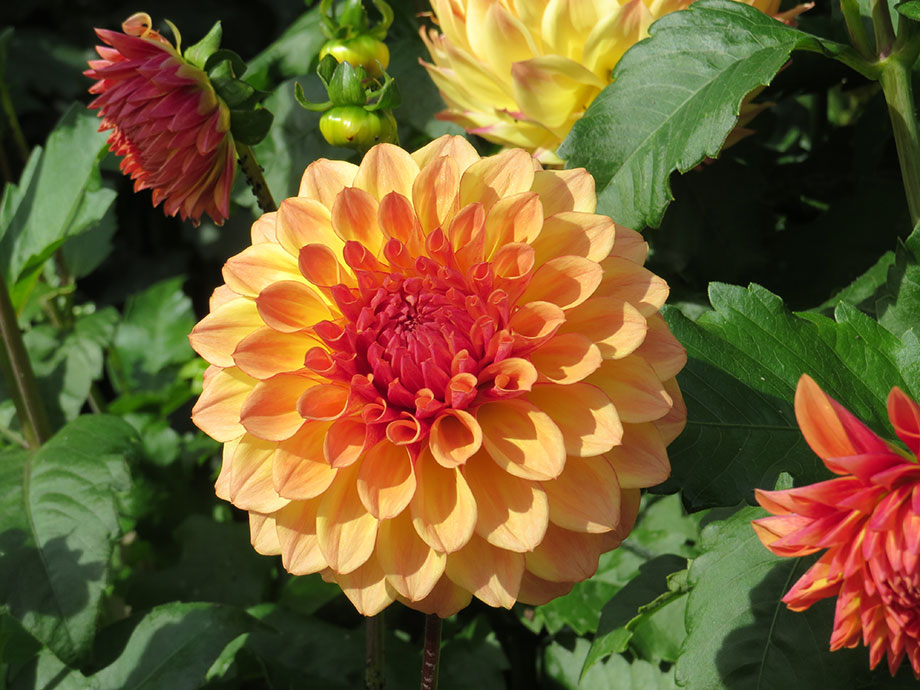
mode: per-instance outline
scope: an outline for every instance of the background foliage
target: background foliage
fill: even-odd
[[[800,18],[800,29],[822,37],[820,42],[726,0],[706,0],[689,11],[668,16],[617,67],[617,82],[600,96],[564,145],[564,154],[596,175],[602,211],[637,229],[649,223],[650,266],[673,286],[666,318],[691,357],[679,380],[690,411],[687,430],[671,447],[673,477],[645,498],[637,527],[621,548],[603,557],[597,575],[550,604],[504,612],[475,603],[446,624],[440,687],[493,689],[818,688],[916,687],[911,675],[869,671],[865,649],[828,653],[832,602],[795,615],[778,600],[809,563],[778,559],[763,549],[751,530],[753,488],[821,480],[827,472],[800,437],[791,406],[795,382],[804,371],[881,434],[891,437],[883,402],[893,384],[920,398],[920,233],[912,233],[884,99],[877,84],[830,57],[848,40],[836,3],[823,3]],[[149,193],[135,194],[104,147],[82,75],[97,26],[114,28],[137,7],[119,2],[33,0],[0,8],[2,84],[25,135],[20,142],[7,112],[0,118],[0,171],[7,182],[0,206],[0,260],[56,435],[38,453],[25,452],[9,395],[0,400],[0,689],[355,688],[362,682],[363,622],[339,591],[316,577],[290,577],[276,559],[257,556],[250,546],[245,517],[213,496],[219,448],[189,423],[203,367],[185,337],[206,306],[224,260],[247,245],[256,200],[240,181],[231,218],[222,229],[205,222],[197,229],[151,210]],[[311,100],[323,100],[312,66],[322,41],[315,10],[279,0],[239,5],[208,2],[157,2],[155,19],[171,18],[192,43],[220,17],[226,45],[248,59],[250,84],[266,91],[276,124],[255,150],[277,200],[295,193],[302,169],[314,158],[351,156],[324,143],[317,130],[318,115],[296,107],[293,84],[298,80]],[[434,118],[441,100],[419,64],[418,5],[401,2],[390,35],[391,69],[409,106],[398,112],[401,142],[410,149],[454,128]],[[417,685],[423,617],[397,605],[387,611],[387,679],[392,689]],[[772,79],[760,98],[774,103],[753,122],[754,133],[713,160],[745,94]],[[659,119],[648,116],[647,103],[673,95],[674,64],[690,53],[693,99],[663,107]]]

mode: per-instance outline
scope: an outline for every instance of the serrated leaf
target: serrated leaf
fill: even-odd
[[[879,321],[888,329],[900,337],[909,329],[920,331],[920,265],[920,227],[919,225],[905,241],[897,248],[894,265],[889,270],[886,293],[881,299],[878,305]]]
[[[218,20],[201,40],[184,51],[184,58],[196,66],[203,70],[208,60],[219,48],[222,37],[222,26],[220,21]]]
[[[123,651],[116,660],[91,677],[99,690],[195,690],[203,685],[208,670],[227,645],[240,635],[255,629],[257,623],[241,609],[214,604],[173,602],[156,608],[144,616],[134,629]]]
[[[845,302],[861,308],[865,306],[874,310],[875,303],[886,284],[890,269],[895,264],[895,252],[887,251],[872,266],[841,290],[818,307],[816,311],[832,310],[841,302]]]
[[[797,381],[804,372],[812,376],[825,391],[882,434],[890,434],[885,401],[891,387],[897,385],[916,396],[915,382],[900,362],[920,359],[920,350],[906,339],[897,339],[850,305],[842,303],[836,311],[837,322],[815,314],[796,315],[787,309],[780,298],[756,284],[747,289],[712,283],[709,294],[714,310],[703,313],[695,323],[671,307],[664,311],[674,334],[688,350],[689,362],[678,378],[688,409],[687,430],[670,446],[673,474],[667,486],[680,486],[686,501],[696,507],[737,504],[740,500],[752,500],[753,488],[772,486],[781,470],[789,471],[799,483],[810,483],[827,477],[827,470],[805,443],[795,420],[792,402]]]
[[[916,21],[920,21],[920,0],[905,0],[895,5],[896,11],[903,16]]]
[[[716,157],[726,137],[736,123],[742,99],[757,87],[769,83],[795,48],[841,48],[784,25],[744,3],[721,0],[699,0],[685,11],[668,14],[649,28],[650,38],[631,48],[617,64],[612,74],[613,83],[604,89],[573,128],[558,152],[571,167],[586,167],[596,180],[599,210],[628,227],[658,226],[671,197],[668,179],[673,171],[687,172],[707,157]]]
[[[93,415],[78,418],[59,431],[38,452],[5,454],[0,463],[0,539],[0,599],[28,632],[52,650],[65,664],[81,660],[92,644],[114,542],[120,533],[114,493],[124,491],[130,485],[124,456],[133,454],[136,441],[135,433],[124,421],[111,416]]]
[[[572,649],[556,641],[551,643],[546,650],[544,660],[546,675],[562,688],[569,690],[676,690],[673,668],[667,671],[661,670],[658,665],[641,659],[630,661],[619,655],[614,655],[604,663],[595,665],[582,677],[580,673],[589,647],[588,641],[582,638],[576,638]]]

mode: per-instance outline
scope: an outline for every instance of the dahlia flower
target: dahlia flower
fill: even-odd
[[[680,432],[687,415],[674,379],[687,357],[658,313],[669,291],[664,281],[642,267],[648,248],[637,233],[595,213],[594,180],[583,170],[545,171],[522,149],[481,158],[464,138],[444,136],[412,154],[388,143],[374,146],[359,165],[320,159],[306,168],[298,194],[253,224],[251,246],[227,261],[207,315],[189,336],[193,346],[210,364],[192,420],[225,446],[216,494],[249,513],[253,546],[262,554],[278,554],[291,574],[319,573],[338,584],[362,614],[373,615],[397,599],[420,611],[448,617],[475,597],[492,606],[547,602],[595,572],[600,554],[618,546],[636,520],[640,488],[658,484],[670,473],[665,446]]]
[[[133,179],[135,191],[151,188],[154,207],[164,201],[164,212],[171,217],[179,213],[183,220],[190,218],[197,224],[205,212],[218,224],[222,224],[229,214],[230,193],[235,173],[235,146],[230,130],[230,110],[217,95],[205,72],[184,59],[173,45],[151,27],[151,18],[146,13],[137,13],[122,24],[123,33],[96,28],[97,35],[107,45],[95,47],[102,59],[90,61],[85,75],[98,81],[88,90],[97,96],[88,107],[98,109],[102,122],[99,131],[112,130],[108,140],[110,150],[122,157],[121,170]]]
[[[648,27],[663,15],[688,7],[693,0],[520,0],[431,0],[433,18],[442,32],[422,30],[421,34],[434,64],[423,62],[449,108],[438,116],[500,145],[526,148],[545,164],[562,164],[555,151],[589,105],[610,80],[612,70],[624,53],[634,44],[648,36]],[[780,0],[736,0],[787,21],[807,7],[803,6],[783,14],[777,14]],[[741,125],[758,113],[762,106],[750,106],[742,110]],[[735,142],[744,131],[734,133]]]
[[[916,675],[920,677],[920,476],[920,407],[896,387],[887,398],[890,421],[909,453],[879,438],[842,406],[825,394],[809,376],[802,376],[795,395],[796,416],[805,439],[830,470],[841,477],[807,486],[781,491],[756,491],[757,501],[774,515],[753,522],[757,535],[768,549],[779,556],[802,556],[828,549],[782,599],[792,611],[802,611],[822,598],[838,596],[830,648],[855,647],[860,641],[870,649],[870,664],[873,669],[887,652],[889,670],[893,676],[906,654]]]

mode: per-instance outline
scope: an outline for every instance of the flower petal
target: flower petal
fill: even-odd
[[[540,300],[552,303],[565,310],[570,309],[582,303],[592,295],[602,280],[602,269],[598,263],[578,256],[561,256],[548,261],[535,271],[521,300],[527,302]]]
[[[281,547],[276,530],[276,521],[274,515],[277,514],[267,515],[251,511],[249,513],[249,522],[251,538],[251,543],[255,551],[262,555],[273,556],[281,554]]]
[[[665,445],[657,428],[651,422],[642,424],[624,424],[621,444],[611,450],[605,455],[615,469],[621,488],[645,488],[658,485],[668,478],[671,468]]]
[[[205,316],[193,329],[189,337],[190,344],[195,351],[211,364],[223,367],[234,367],[232,355],[240,341],[264,324],[259,314],[254,301],[248,298],[240,297],[225,302]]]
[[[320,549],[317,536],[316,523],[318,500],[310,501],[295,501],[290,503],[275,514],[277,534],[281,547],[282,564],[287,571],[294,575],[304,575],[319,572],[329,567]]]
[[[604,272],[604,277],[595,294],[600,297],[604,296],[628,302],[638,309],[643,316],[648,316],[658,311],[664,304],[669,292],[667,283],[652,272],[626,259],[615,256],[611,256],[600,262]]]
[[[609,550],[618,544],[618,540],[613,532],[601,534],[590,534],[566,530],[550,522],[543,540],[535,550],[525,555],[527,570],[540,578],[554,582],[579,582],[592,576],[597,570],[600,554]]]
[[[238,507],[244,510],[251,510],[262,513],[271,513],[284,507],[289,501],[279,496],[272,486],[272,463],[277,444],[245,434],[235,448],[230,462],[229,483],[229,500]]]
[[[363,158],[353,182],[353,186],[364,190],[378,201],[391,192],[396,192],[407,198],[411,197],[414,180],[419,173],[419,167],[408,152],[401,148],[387,143],[382,143],[371,148]]]
[[[331,485],[321,497],[317,512],[316,529],[321,551],[329,566],[338,574],[349,573],[368,561],[373,552],[378,526],[378,520],[368,512],[361,500],[356,483],[357,477],[357,467],[353,466],[348,469],[339,471]]]
[[[280,374],[266,380],[257,382],[245,402],[240,413],[241,424],[252,434],[264,440],[281,441],[289,438],[300,429],[304,421],[297,408],[297,401],[306,389],[317,385],[316,380],[297,374]]]
[[[239,437],[246,431],[240,421],[241,410],[247,397],[258,382],[235,367],[224,369],[211,366],[205,371],[202,393],[192,409],[191,417],[194,424],[211,437],[220,442],[227,442]]]
[[[272,284],[263,289],[256,301],[259,314],[267,326],[284,333],[290,333],[306,329],[321,321],[328,319],[332,315],[316,291],[306,284],[293,281],[280,281]]]
[[[318,200],[299,197],[282,200],[277,213],[277,228],[278,242],[290,255],[298,259],[302,248],[310,244],[322,244],[340,253],[344,243],[335,233],[332,227],[331,214],[329,209]]]
[[[305,353],[313,347],[322,346],[322,342],[309,333],[298,332],[292,333],[283,333],[269,327],[261,327],[252,332],[240,341],[232,355],[234,363],[247,374],[258,379],[266,379],[279,373],[288,373],[301,370],[304,366]]]
[[[606,452],[621,442],[623,430],[616,408],[605,393],[595,386],[585,383],[575,383],[570,385],[538,384],[529,392],[528,400],[549,416],[561,431],[567,454],[579,457],[595,456]]]
[[[539,375],[538,381],[548,381],[560,384],[569,384],[581,381],[599,368],[603,360],[599,347],[589,338],[577,332],[556,334],[534,351],[530,353],[529,358]]]
[[[462,174],[460,184],[460,203],[461,207],[474,202],[482,203],[487,212],[501,199],[529,191],[533,183],[534,169],[531,156],[525,151],[518,149],[510,149],[495,155],[480,159],[468,167]]]
[[[495,547],[482,538],[474,535],[463,549],[449,555],[447,561],[446,574],[453,582],[467,590],[489,606],[511,608],[515,603],[524,569],[524,555]],[[490,567],[482,567],[487,562]]]
[[[269,242],[248,246],[244,251],[230,258],[223,266],[222,275],[228,287],[242,296],[254,298],[266,287],[278,281],[289,280],[304,282],[297,263],[296,254],[293,256],[278,244]]]
[[[346,187],[351,187],[358,170],[358,166],[344,161],[336,160],[318,159],[309,165],[303,174],[298,193],[298,197],[306,197],[321,202],[327,209],[331,210],[337,195]]]
[[[536,172],[531,189],[539,194],[544,208],[544,214],[549,222],[551,216],[568,212],[576,212],[594,215],[596,208],[595,180],[583,167],[565,170],[545,170]],[[576,253],[566,251],[556,255]],[[588,257],[598,261],[601,257]],[[606,216],[594,216],[607,220]]]
[[[384,571],[391,586],[401,595],[412,601],[418,601],[428,596],[444,573],[447,558],[444,554],[431,548],[416,534],[408,510],[395,517],[381,522],[378,532],[376,552],[377,558]]]
[[[442,618],[450,617],[469,605],[472,597],[471,593],[464,588],[454,584],[446,575],[442,575],[438,582],[426,598],[411,602],[411,607],[426,614],[434,614]]]
[[[562,433],[549,416],[530,403],[520,400],[507,400],[483,405],[477,410],[477,418],[483,433],[483,447],[501,468],[510,474],[526,479],[543,480],[555,478],[561,472],[565,462],[565,447]]]
[[[601,533],[615,529],[620,523],[620,488],[616,473],[604,457],[579,458],[570,456],[563,472],[557,479],[542,483],[549,500],[550,521],[561,528],[578,532]]]
[[[395,517],[407,507],[416,489],[416,479],[413,465],[408,450],[403,446],[395,445],[384,439],[368,450],[360,464],[360,469],[357,479],[357,490],[363,504],[369,513],[381,520]]]
[[[410,504],[414,527],[421,538],[434,549],[447,553],[455,552],[464,546],[473,534],[477,519],[477,506],[470,489],[459,469],[443,467],[437,463],[429,452],[421,452],[415,467],[417,487]]]
[[[614,245],[615,225],[609,218],[591,213],[569,212],[561,212],[545,218],[540,234],[534,240],[532,244],[536,252],[536,265],[541,266],[549,260],[560,256],[576,256],[598,262],[607,257]],[[544,201],[544,213],[548,213],[545,209],[546,201]]]
[[[898,436],[905,444],[915,457],[920,457],[920,406],[906,395],[897,386],[891,390],[888,400],[888,413],[892,424]]]
[[[455,467],[464,463],[471,456],[478,451],[482,443],[482,431],[475,417],[463,410],[447,409],[436,418],[429,431],[429,447],[435,460],[444,467]]]
[[[310,422],[303,425],[297,433],[278,444],[272,468],[273,485],[277,493],[283,497],[293,500],[305,500],[319,496],[327,489],[334,479],[338,470],[332,467],[326,462],[323,451],[325,435],[330,425],[322,422]]]
[[[376,559],[371,558],[356,569],[347,573],[336,572],[334,579],[361,615],[368,616],[375,616],[396,599],[397,594],[388,582],[386,575]]]
[[[634,352],[641,346],[647,336],[648,320],[632,304],[607,297],[593,297],[565,313],[566,321],[560,328],[560,333],[580,333],[590,338],[596,345],[605,359],[621,359]]]

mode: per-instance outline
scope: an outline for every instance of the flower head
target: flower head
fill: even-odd
[[[107,46],[96,46],[101,59],[91,61],[85,75],[96,80],[89,92],[98,95],[88,107],[99,110],[102,121],[99,131],[112,130],[108,140],[110,150],[123,157],[120,168],[135,181],[135,190],[152,189],[154,207],[163,202],[165,214],[199,222],[205,212],[219,225],[229,214],[230,193],[235,173],[235,152],[228,108],[217,95],[205,72],[185,60],[171,43],[151,28],[151,18],[146,13],[137,13],[122,24],[123,33],[97,28],[96,33]]]
[[[251,246],[227,262],[210,311],[189,336],[194,347],[210,364],[192,420],[225,447],[216,493],[249,513],[253,544],[260,553],[279,554],[292,574],[320,572],[340,585],[361,613],[373,615],[397,598],[415,609],[446,616],[465,606],[473,595],[493,606],[547,602],[594,573],[600,554],[618,546],[635,521],[640,488],[657,484],[670,473],[665,446],[681,431],[686,415],[674,378],[686,355],[658,312],[669,291],[664,281],[642,267],[648,247],[638,234],[596,214],[593,180],[584,170],[545,171],[522,149],[481,158],[464,138],[444,136],[411,155],[392,144],[375,145],[359,165],[319,159],[305,170],[299,194],[253,224]]]
[[[441,32],[422,29],[422,36],[434,64],[424,64],[449,108],[438,117],[457,123],[465,129],[498,144],[526,148],[548,165],[562,162],[554,152],[583,113],[610,80],[612,70],[624,53],[633,45],[648,36],[648,27],[662,16],[690,5],[690,0],[431,0],[434,18]],[[780,0],[737,0],[776,16]],[[807,6],[802,6],[777,18],[790,19]],[[757,111],[742,112],[742,118],[749,120]]]
[[[892,676],[906,654],[916,675],[920,678],[920,463],[920,407],[896,387],[888,398],[888,415],[897,434],[909,449],[910,455],[881,439],[833,399],[826,395],[810,377],[802,376],[795,397],[796,416],[806,441],[829,469],[840,477],[808,486],[782,491],[756,491],[757,501],[775,516],[755,520],[754,528],[764,545],[779,556],[802,556],[828,549],[782,599],[792,611],[804,610],[822,598],[838,596],[830,650],[864,644],[870,648],[870,665],[874,668],[886,653]]]

